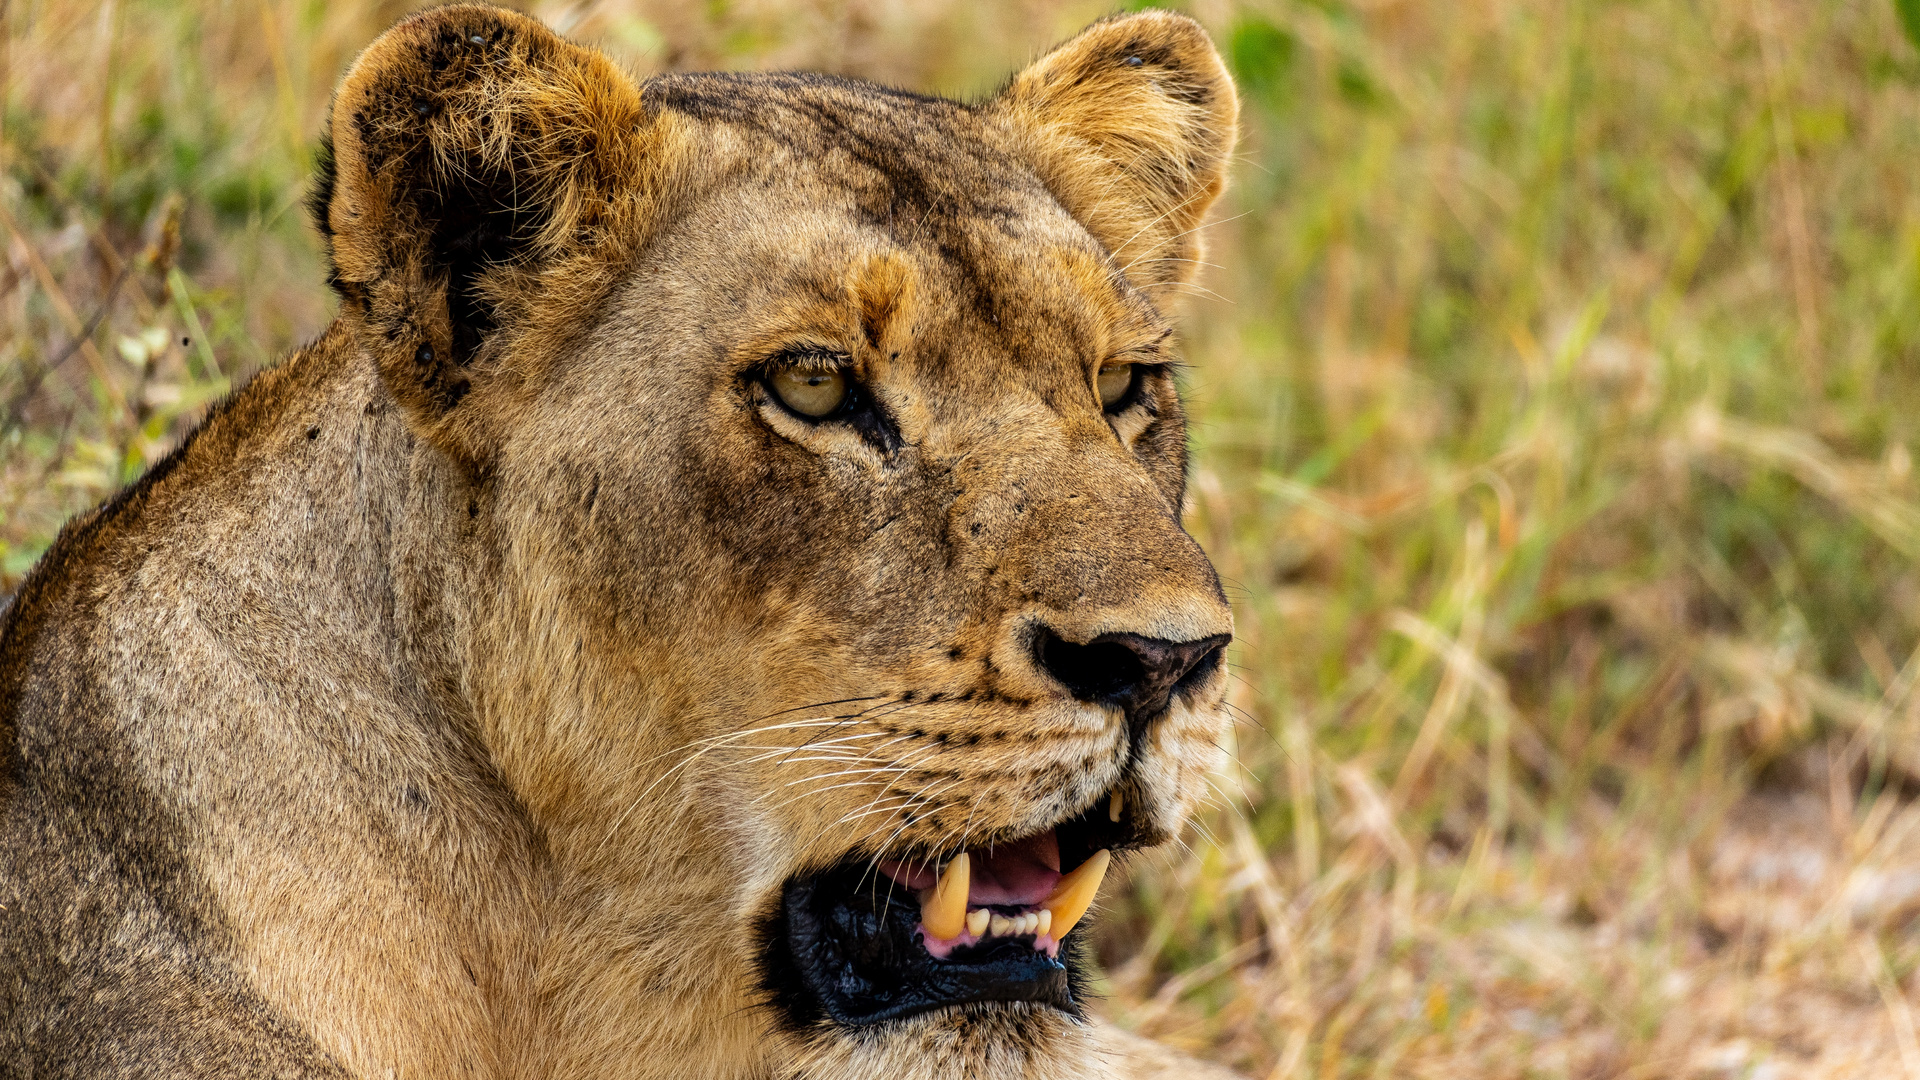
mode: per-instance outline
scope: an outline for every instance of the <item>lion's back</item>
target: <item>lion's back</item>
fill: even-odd
[[[131,700],[122,688],[148,682],[157,687],[191,686],[194,679],[159,678],[153,633],[113,633],[141,621],[164,626],[164,618],[128,618],[129,598],[177,596],[194,584],[141,562],[147,524],[146,501],[163,485],[177,484],[217,496],[220,485],[199,483],[191,473],[210,464],[195,458],[192,439],[112,502],[71,522],[17,591],[0,601],[0,982],[0,1076],[344,1076],[337,1064],[252,989],[234,961],[229,929],[194,853],[205,838],[179,807],[176,788],[195,763],[157,758],[129,733],[181,722],[200,711],[190,694],[173,693],[170,700]],[[301,392],[296,380],[258,379],[242,409],[272,412]]]

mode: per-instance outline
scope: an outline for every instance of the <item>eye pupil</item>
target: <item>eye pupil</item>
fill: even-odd
[[[788,369],[773,373],[765,379],[766,386],[790,409],[807,417],[820,418],[828,416],[841,407],[848,397],[851,384],[845,371],[800,371]]]

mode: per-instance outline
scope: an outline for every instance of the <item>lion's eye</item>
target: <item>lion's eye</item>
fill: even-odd
[[[819,418],[831,415],[845,403],[849,393],[849,381],[845,372],[840,370],[821,371],[815,370],[785,369],[772,374],[766,378],[766,384],[788,408],[805,416]]]
[[[1102,367],[1097,375],[1096,384],[1103,408],[1111,409],[1121,402],[1126,396],[1133,383],[1135,365],[1130,364],[1114,364]]]

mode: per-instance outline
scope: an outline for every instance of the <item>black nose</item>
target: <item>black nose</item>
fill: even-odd
[[[1146,722],[1165,710],[1174,692],[1204,680],[1219,664],[1231,634],[1223,634],[1192,641],[1178,642],[1126,633],[1104,634],[1085,644],[1073,643],[1042,626],[1036,640],[1036,656],[1040,665],[1080,700],[1122,708],[1137,739]]]

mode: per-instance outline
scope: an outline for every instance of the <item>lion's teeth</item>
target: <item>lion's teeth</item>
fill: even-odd
[[[922,923],[930,934],[938,938],[947,939],[958,937],[966,926],[968,913],[966,907],[970,883],[970,866],[968,854],[962,852],[949,861],[936,884],[922,899]]]
[[[1047,934],[1056,919],[1051,911],[1044,909],[1011,915],[997,914],[985,908],[977,908],[968,912],[964,921],[964,930],[976,938],[1031,935],[1042,936]]]
[[[1061,878],[1043,906],[1051,915],[1049,933],[1057,939],[1063,939],[1084,915],[1096,896],[1110,861],[1110,853],[1104,849],[1095,853],[1079,867]]]
[[[1124,807],[1122,793],[1117,788],[1112,791],[1110,798],[1109,815],[1111,823],[1118,823],[1121,819]]]
[[[968,910],[966,901],[970,884],[970,861],[967,853],[958,854],[946,864],[934,886],[922,894],[922,923],[931,937],[951,940],[965,933],[975,938],[1031,935],[1063,939],[1082,918],[1096,896],[1110,862],[1110,852],[1101,849],[1072,872],[1061,877],[1040,909],[1012,915],[997,914],[984,907]]]

